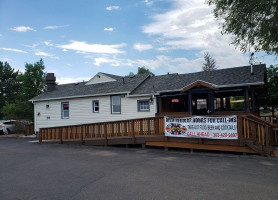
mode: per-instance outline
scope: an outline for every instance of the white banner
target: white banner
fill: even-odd
[[[164,116],[165,132],[165,136],[178,137],[196,138],[219,139],[238,139],[237,122],[237,116],[210,117],[199,116],[179,118],[173,118]]]

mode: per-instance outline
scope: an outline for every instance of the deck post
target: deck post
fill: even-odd
[[[106,147],[108,146],[107,133],[107,123],[104,123],[104,136],[105,142],[104,140],[105,144],[105,148]]]
[[[62,128],[60,126],[59,130],[60,144],[63,144],[62,135]]]
[[[245,105],[244,103],[245,107],[245,111],[246,113],[250,113],[249,102],[249,97],[248,88],[246,87],[244,91],[244,101]]]
[[[155,131],[155,135],[159,135],[159,122],[157,117],[155,117],[154,121]]]
[[[150,135],[151,135],[150,126],[150,119],[148,117],[147,122],[147,134]]]
[[[257,141],[256,127],[255,123],[253,122],[251,123],[250,121],[251,128],[251,132],[250,130],[251,137],[252,137],[254,142]]]
[[[81,145],[84,143],[83,138],[83,125],[81,125],[80,137],[80,141]]]
[[[270,156],[271,152],[271,148],[270,139],[271,135],[270,137],[272,129],[270,126],[267,126],[266,129],[266,136],[265,134],[266,138],[266,142],[265,140],[266,144],[266,150],[267,156]]]
[[[135,137],[134,124],[134,120],[132,120],[131,123],[131,128],[132,140],[132,144],[135,144]]]
[[[188,93],[188,113],[190,114],[194,113],[192,111],[192,94],[190,90]]]
[[[42,143],[42,129],[40,127],[39,132],[39,143]]]
[[[242,128],[243,124],[243,118],[240,116],[238,116],[238,128],[237,126],[238,130],[238,135],[240,146],[244,146],[243,136],[243,132]]]

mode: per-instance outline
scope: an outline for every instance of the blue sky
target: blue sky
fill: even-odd
[[[192,1],[186,0],[100,0],[0,0],[0,61],[7,61],[13,68],[23,71],[25,63],[33,63],[43,58],[47,72],[54,72],[57,78],[58,83],[64,83],[88,80],[98,72],[104,72],[119,75],[128,75],[130,71],[136,73],[138,67],[145,66],[157,75],[169,73],[187,73],[201,71],[204,52],[208,52],[215,58],[218,68],[224,68],[248,65],[249,58],[248,54],[244,54],[230,44],[231,36],[222,36],[217,24],[212,15],[212,8],[204,4],[204,0],[196,0]],[[266,63],[268,67],[271,64],[278,64],[273,56],[268,56],[263,52],[255,53],[256,61]]]

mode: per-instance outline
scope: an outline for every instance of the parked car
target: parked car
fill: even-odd
[[[14,131],[15,125],[16,120],[7,120],[9,121],[4,121],[0,122],[0,134],[6,134],[4,135],[12,133]]]

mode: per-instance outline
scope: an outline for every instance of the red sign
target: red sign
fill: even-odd
[[[172,101],[173,103],[178,102],[179,102],[179,99],[172,99]]]

